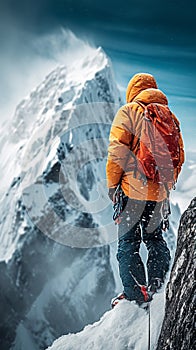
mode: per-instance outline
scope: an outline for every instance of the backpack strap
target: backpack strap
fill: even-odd
[[[132,151],[134,160],[135,162],[135,166],[134,170],[133,177],[136,178],[137,166],[137,160],[135,156],[136,151],[140,143],[140,139],[138,136],[138,139],[134,147],[131,151]],[[146,107],[146,105],[145,104],[137,100],[133,101],[143,108],[144,111]],[[147,179],[144,179],[144,183],[145,181]],[[142,175],[141,176],[142,178]]]
[[[144,110],[147,105],[142,102],[138,100],[135,100],[133,101],[140,105]]]

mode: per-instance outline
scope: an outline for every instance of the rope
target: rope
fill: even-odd
[[[135,277],[132,273],[133,272],[129,271],[134,280],[140,289],[144,297],[144,301],[147,302],[147,306],[148,320],[148,350],[152,349],[151,348],[151,330],[150,323],[151,325],[150,308],[150,301],[148,301],[148,298],[147,287],[140,284],[139,283]]]
[[[148,325],[148,350],[150,350],[151,346],[151,335],[150,322],[151,324],[150,320],[151,322],[150,317],[150,304],[149,302],[148,309],[148,322],[149,320]]]

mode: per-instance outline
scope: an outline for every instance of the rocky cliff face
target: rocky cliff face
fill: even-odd
[[[173,267],[171,273],[170,280],[167,286],[166,295],[166,306],[165,315],[158,343],[157,350],[193,350],[196,348],[195,325],[195,315],[194,311],[195,299],[195,280],[194,276],[195,272],[195,243],[196,221],[196,197],[191,202],[188,208],[184,213],[181,218],[178,234],[178,238],[176,252]]]
[[[91,56],[83,57],[69,67],[58,67],[24,100],[18,106],[11,125],[6,129],[0,131],[3,136],[1,165],[4,170],[2,174],[2,182],[7,185],[7,190],[0,204],[1,219],[0,278],[0,346],[1,350],[33,350],[44,349],[62,334],[81,330],[85,325],[99,319],[109,306],[115,287],[113,272],[110,263],[110,251],[102,231],[99,217],[104,218],[97,207],[91,210],[92,201],[96,199],[97,187],[104,177],[103,172],[110,125],[116,110],[121,105],[121,98],[114,81],[109,61],[101,49],[97,49]],[[104,194],[99,192],[100,198],[104,201]],[[106,213],[109,202],[105,201]]]

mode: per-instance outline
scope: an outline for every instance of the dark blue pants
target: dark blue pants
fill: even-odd
[[[162,219],[160,211],[161,209],[161,203],[150,201],[141,201],[130,199],[129,198],[127,204],[121,216],[123,221],[119,224],[118,235],[119,236],[117,257],[119,264],[119,269],[120,275],[124,288],[124,292],[129,300],[135,300],[139,303],[144,300],[141,292],[136,282],[137,281],[141,285],[150,285],[154,277],[155,278],[160,278],[162,283],[169,268],[170,253],[166,243],[162,236],[162,232],[161,225]],[[139,253],[140,245],[142,240],[146,245],[148,252],[147,268],[148,278],[148,283],[145,274],[144,265]]]

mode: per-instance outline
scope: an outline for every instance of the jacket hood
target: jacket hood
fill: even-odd
[[[157,84],[155,79],[151,74],[145,73],[137,73],[139,74],[135,74],[131,79],[128,84],[126,92],[126,99],[127,103],[132,102],[135,97],[142,91],[146,89],[152,88],[157,89]]]
[[[161,90],[152,88],[150,88],[142,91],[134,98],[132,102],[138,101],[144,103],[144,104],[155,103],[159,103],[165,105],[169,104],[168,103],[167,97],[165,95]]]

